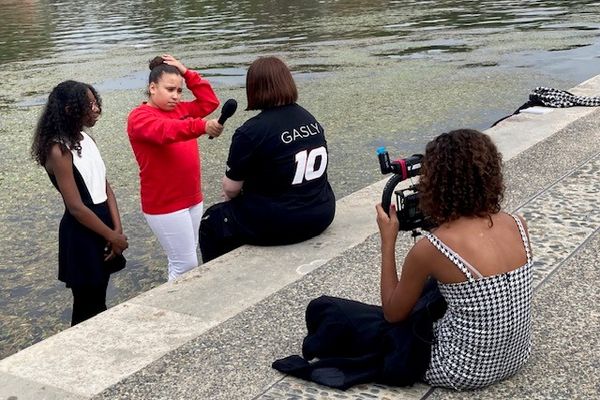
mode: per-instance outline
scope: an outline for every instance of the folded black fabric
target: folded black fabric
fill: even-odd
[[[328,296],[322,296],[311,301],[307,307],[305,317],[308,332],[303,342],[302,353],[304,358],[310,360],[316,357],[320,358],[333,357],[353,357],[381,351],[382,342],[381,338],[383,333],[389,328],[390,324],[385,321],[381,307],[347,299]]]
[[[296,354],[273,362],[272,367],[281,372],[302,379],[330,387],[342,390],[346,390],[354,385],[376,381],[380,374],[381,360],[379,354],[368,354],[360,357],[336,358],[330,358],[309,362]]]
[[[444,315],[446,304],[434,280],[430,280],[408,319],[396,324],[391,324],[386,321],[381,307],[341,298],[326,296],[322,296],[310,302],[305,313],[308,333],[304,340],[302,350],[304,358],[294,355],[275,361],[271,366],[281,372],[300,378],[338,389],[345,390],[354,385],[370,382],[375,382],[398,386],[409,386],[422,379],[430,360],[433,335],[433,321]]]

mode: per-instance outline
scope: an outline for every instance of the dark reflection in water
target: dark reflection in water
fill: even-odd
[[[320,42],[379,37],[411,37],[421,31],[447,30],[455,28],[484,30],[488,34],[504,29],[533,30],[543,29],[554,30],[574,29],[593,30],[598,26],[562,26],[556,22],[576,10],[579,14],[594,13],[593,9],[586,10],[587,6],[595,5],[596,1],[395,1],[349,0],[343,1],[293,0],[249,1],[207,1],[144,1],[124,0],[91,2],[78,0],[62,1],[4,1],[0,2],[0,13],[3,22],[0,26],[0,63],[46,58],[65,53],[99,53],[114,46],[132,46],[138,48],[160,45],[167,48],[174,44],[197,43],[202,46],[223,50],[238,45],[271,47],[282,46],[290,50],[296,47]],[[381,14],[376,18],[367,18],[373,14]]]

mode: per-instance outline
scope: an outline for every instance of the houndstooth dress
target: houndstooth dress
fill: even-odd
[[[467,281],[458,283],[446,284],[439,283],[439,290],[448,303],[448,308],[445,316],[434,324],[434,337],[430,364],[425,376],[425,381],[431,385],[452,388],[457,390],[474,389],[484,387],[513,375],[528,359],[531,349],[532,262],[528,240],[519,218],[514,216],[526,250],[527,263],[512,271],[497,275],[483,277],[480,273],[434,235],[430,233],[425,234],[432,244],[455,264],[467,276]]]

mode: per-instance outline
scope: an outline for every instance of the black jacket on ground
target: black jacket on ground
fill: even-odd
[[[409,386],[422,379],[429,365],[433,335],[433,322],[443,316],[446,309],[446,303],[438,289],[436,281],[430,280],[408,319],[399,323],[391,324],[384,320],[382,307],[329,296],[322,296],[310,302],[305,313],[308,333],[304,340],[302,349],[303,357],[294,355],[275,361],[272,366],[281,372],[330,387],[345,390],[354,385],[370,382],[375,382],[397,386]],[[314,359],[318,361],[308,362]]]

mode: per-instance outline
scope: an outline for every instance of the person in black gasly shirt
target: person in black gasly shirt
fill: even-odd
[[[236,130],[232,138],[223,184],[224,202],[213,205],[204,212],[200,229],[200,245],[203,261],[207,262],[244,244],[263,245],[280,245],[301,242],[321,233],[332,223],[335,212],[335,197],[327,178],[328,150],[323,128],[313,115],[296,103],[298,96],[297,88],[288,67],[277,57],[259,57],[249,67],[246,78],[247,110],[262,110],[259,114],[248,120]]]

